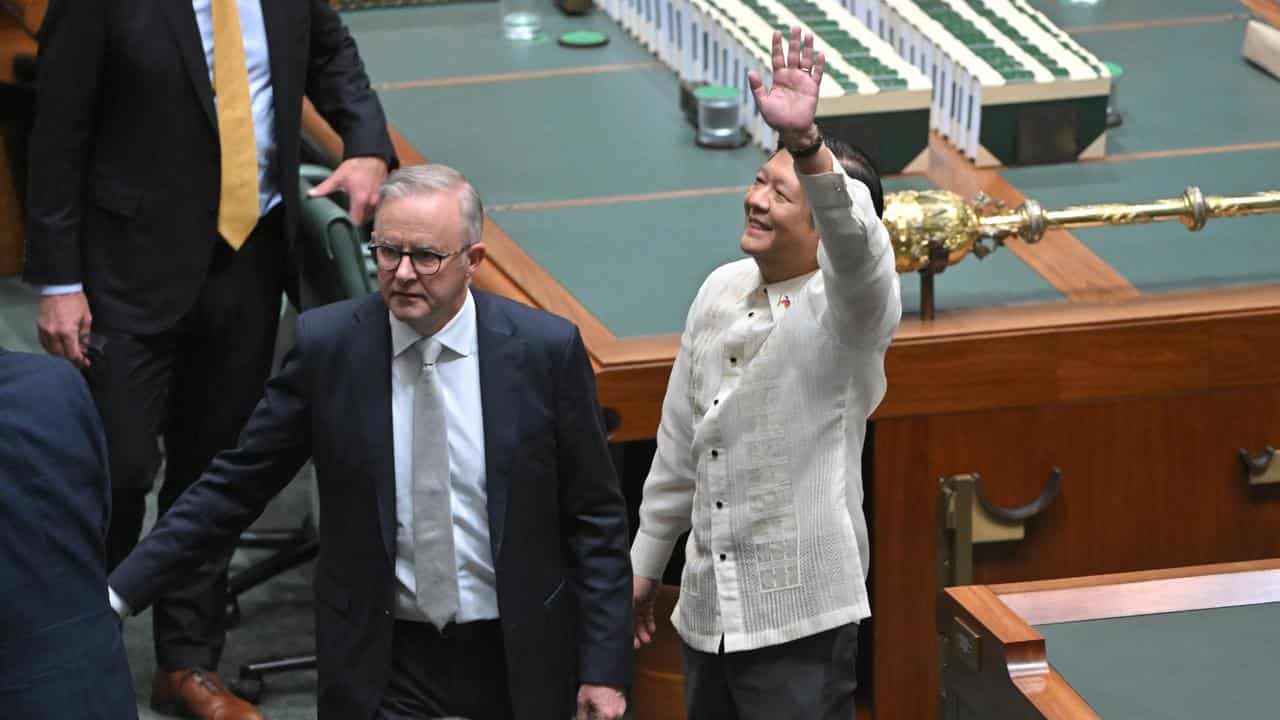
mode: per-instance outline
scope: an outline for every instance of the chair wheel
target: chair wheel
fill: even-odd
[[[264,680],[260,677],[246,677],[242,675],[236,681],[231,682],[231,688],[233,692],[250,703],[257,704],[261,696],[264,685]]]

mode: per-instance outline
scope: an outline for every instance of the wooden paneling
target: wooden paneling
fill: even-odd
[[[655,363],[636,368],[632,368],[625,372],[602,371],[597,374],[598,395],[602,406],[618,413],[620,425],[611,432],[611,439],[618,441],[653,438],[661,416],[661,401],[672,369],[667,363]]]
[[[1280,377],[1280,315],[1256,315],[1220,321],[1212,326],[1210,341],[1210,357],[1216,383],[1221,386],[1270,382]]]
[[[0,135],[0,275],[16,274],[21,271],[23,260],[24,230],[21,210],[15,181],[13,177],[4,138]]]
[[[1062,493],[1040,516],[1028,521],[1025,540],[976,546],[974,550],[974,581],[984,584],[1140,570],[1280,556],[1280,487],[1249,487],[1238,456],[1240,447],[1254,453],[1280,442],[1280,384],[1271,384],[1148,396],[891,419],[876,423],[872,490],[873,614],[875,625],[873,696],[878,718],[932,718],[937,673],[926,660],[938,652],[933,630],[917,620],[934,615],[938,477],[959,473],[980,472],[987,496],[998,505],[1021,506],[1041,494],[1053,466],[1062,469]],[[1142,374],[1126,365],[1108,372]]]
[[[939,343],[904,343],[892,345],[886,357],[887,395],[875,415],[883,418],[1006,406],[1034,405],[1052,401],[1057,397],[1056,372],[1059,337],[1055,334],[1030,334]]]
[[[875,424],[875,468],[870,490],[873,511],[868,519],[871,532],[871,581],[873,629],[871,655],[871,700],[876,720],[916,720],[932,717],[936,709],[939,677],[937,640],[932,624],[937,586],[935,563],[937,525],[935,512],[937,477],[929,468],[928,445],[930,424],[926,418],[902,418]]]
[[[1189,322],[1146,326],[1138,325],[1119,332],[1109,329],[1080,332],[1061,338],[1057,350],[1058,397],[1066,401],[1096,398],[1169,393],[1210,386],[1210,322]]]
[[[875,417],[879,418],[1130,396],[1142,396],[1271,381],[1280,373],[1280,285],[1148,296],[1121,303],[1063,303],[1025,308],[1016,313],[1003,308],[1004,320],[991,310],[975,311],[971,317],[946,318],[929,327],[904,322],[885,358],[889,390]]]
[[[1162,398],[1144,398],[983,414],[981,424],[1019,449],[999,458],[986,458],[957,441],[937,440],[940,447],[934,455],[940,474],[981,471],[989,497],[998,504],[1011,506],[1026,503],[1040,493],[1051,465],[1062,468],[1062,493],[1040,518],[1031,521],[1025,541],[985,545],[974,549],[975,581],[985,583],[1116,572],[1280,556],[1280,488],[1248,486],[1238,455],[1241,446],[1255,453],[1280,434],[1280,387],[1273,385]],[[1034,448],[1015,440],[1034,432]],[[985,471],[981,464],[994,464],[1001,474]]]
[[[877,419],[1168,392],[1200,386],[1220,387],[1267,382],[1280,376],[1280,288],[1280,284],[1146,295],[1128,301],[1055,303],[1014,308],[989,308],[941,313],[934,322],[904,319],[885,358],[889,392],[875,414]],[[622,440],[654,437],[667,376],[680,342],[676,334],[646,338],[617,339],[588,346],[601,374],[602,398],[608,387],[606,403],[639,415],[624,414]],[[535,283],[529,295],[537,307],[544,290]],[[655,371],[654,364],[665,366],[666,372]]]

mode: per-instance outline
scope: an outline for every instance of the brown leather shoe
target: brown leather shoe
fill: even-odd
[[[265,720],[255,706],[237,696],[225,687],[217,674],[199,669],[171,672],[157,671],[154,678],[151,705],[152,709],[162,713],[201,720]]]

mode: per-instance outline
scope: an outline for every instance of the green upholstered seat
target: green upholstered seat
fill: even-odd
[[[353,224],[345,208],[329,197],[312,198],[307,195],[309,190],[329,175],[330,169],[315,165],[303,165],[300,183],[301,208],[298,239],[301,294],[303,309],[351,298],[362,297],[377,289],[367,251],[367,233]]]

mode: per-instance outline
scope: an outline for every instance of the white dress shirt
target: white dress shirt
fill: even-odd
[[[459,623],[498,617],[495,569],[490,544],[484,452],[485,447],[478,354],[475,303],[469,291],[463,306],[455,317],[434,335],[443,347],[436,366],[446,412],[454,544],[459,590]],[[413,534],[413,415],[415,388],[422,363],[417,345],[422,336],[389,313],[392,339],[392,414],[396,500],[396,617],[407,620],[426,621],[417,606]]]
[[[260,0],[238,0],[241,29],[244,40],[259,170],[260,213],[264,215],[283,200],[276,182],[276,148],[274,121],[273,89],[267,41]],[[194,10],[211,83],[213,79],[214,56],[211,0],[191,0]],[[69,294],[83,291],[83,283],[39,286],[41,295]]]
[[[679,598],[672,620],[683,641],[702,652],[739,651],[780,644],[856,621],[870,614],[865,578],[870,558],[862,501],[861,456],[866,421],[885,393],[884,355],[901,315],[900,290],[887,231],[876,216],[867,187],[839,172],[800,177],[819,231],[818,272],[766,285],[754,260],[746,259],[720,267],[707,278],[692,304],[665,396],[654,461],[644,488],[639,530],[631,550],[635,574],[659,579],[680,534],[690,529]]]

